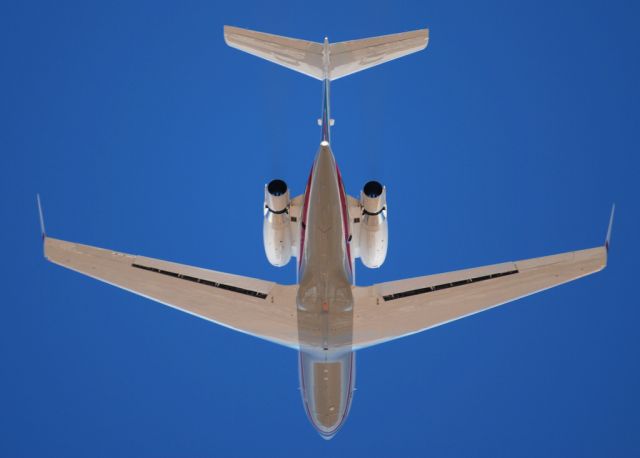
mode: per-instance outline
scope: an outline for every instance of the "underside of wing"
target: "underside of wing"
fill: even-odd
[[[272,282],[218,272],[140,256],[136,256],[51,238],[44,237],[45,257],[52,262],[78,272],[223,326],[293,348],[297,348],[298,342],[295,299],[296,287],[280,285]]]
[[[374,345],[429,329],[585,276],[603,269],[606,265],[607,250],[604,246],[595,248],[520,261],[498,264],[489,266],[378,284],[370,287],[360,287],[354,289],[354,348],[358,349]]]

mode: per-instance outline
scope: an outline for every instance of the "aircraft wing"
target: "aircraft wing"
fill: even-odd
[[[48,237],[43,234],[45,257],[54,263],[166,305],[235,330],[293,348],[298,348],[298,339],[295,296],[297,289],[295,285],[287,286],[257,279],[228,274],[200,268],[78,244]]]
[[[354,292],[354,316],[353,349],[359,349],[420,332],[497,306],[602,270],[607,264],[608,236],[606,246],[519,261],[497,264],[488,266],[377,284],[369,287],[355,287]]]

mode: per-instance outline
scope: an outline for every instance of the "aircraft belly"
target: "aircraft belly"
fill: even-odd
[[[311,181],[307,190],[309,194],[303,228],[305,243],[300,277],[301,279],[297,296],[297,314],[300,349],[321,350],[327,351],[339,349],[350,350],[353,333],[353,301],[350,274],[345,267],[346,246],[343,217],[341,209],[341,192],[334,158],[328,145],[323,145],[318,152],[314,166]]]
[[[328,145],[323,144],[318,152],[307,191],[307,208],[303,209],[304,252],[301,256],[300,283],[296,300],[300,354],[300,382],[304,406],[311,422],[323,438],[330,439],[342,425],[349,411],[355,380],[354,354],[351,350],[353,339],[353,302],[347,245],[342,207],[344,197],[334,158]]]

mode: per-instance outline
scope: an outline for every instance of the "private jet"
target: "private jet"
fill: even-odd
[[[222,326],[294,349],[298,352],[299,380],[303,406],[312,425],[323,439],[331,439],[344,424],[352,403],[355,386],[355,351],[430,329],[599,271],[606,266],[613,219],[613,207],[604,245],[582,250],[364,286],[354,285],[354,262],[358,257],[366,268],[379,268],[386,260],[388,241],[386,187],[375,179],[364,184],[358,197],[348,196],[332,150],[330,131],[334,122],[330,115],[330,83],[340,78],[425,49],[430,36],[427,29],[337,43],[304,41],[225,25],[224,36],[227,45],[322,81],[323,88],[320,143],[302,194],[292,198],[287,183],[280,179],[271,180],[264,188],[263,242],[267,259],[274,266],[285,266],[295,257],[298,283],[286,285],[57,239],[46,235],[39,195],[37,199],[45,258],[56,264]]]

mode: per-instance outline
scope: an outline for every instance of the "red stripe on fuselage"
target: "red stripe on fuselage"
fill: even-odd
[[[352,262],[349,239],[349,224],[347,202],[344,186],[339,168],[336,163],[336,171],[337,175],[342,216],[342,220],[344,236],[348,266],[351,273],[353,273],[353,269]],[[314,167],[312,166],[307,182],[302,213],[299,256],[299,264],[298,268],[300,273],[302,265],[308,212],[308,206],[310,194],[310,189],[313,176]]]
[[[310,189],[313,173],[314,168],[312,165],[309,175],[306,187],[305,194],[304,202],[302,212],[301,226],[301,230],[299,247],[299,262],[298,271],[300,272],[302,265],[304,246],[305,239],[306,227]]]
[[[348,212],[346,200],[346,195],[344,189],[344,185],[341,176],[340,171],[336,163],[336,169],[338,180],[340,198],[342,210],[343,222],[343,227],[345,239],[346,251],[350,271],[353,272],[352,261],[350,249],[349,234],[349,225]]]

